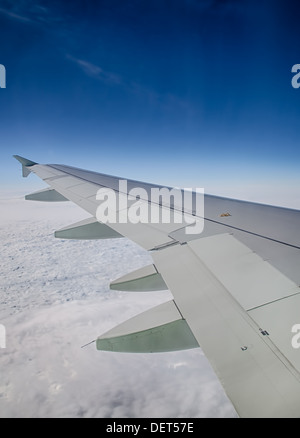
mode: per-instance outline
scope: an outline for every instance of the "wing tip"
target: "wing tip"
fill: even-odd
[[[22,157],[18,155],[13,155],[13,159],[14,158],[17,160],[23,165],[29,167],[37,164],[39,164],[35,162],[27,159],[27,158]]]

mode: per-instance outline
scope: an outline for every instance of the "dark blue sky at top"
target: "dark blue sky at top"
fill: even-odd
[[[0,0],[0,63],[6,66],[8,88],[0,90],[1,161],[5,163],[4,177],[15,178],[16,163],[11,159],[11,154],[19,154],[40,162],[64,163],[124,176],[164,183],[190,183],[204,185],[212,179],[231,178],[242,183],[242,178],[297,178],[300,159],[300,90],[291,86],[292,66],[300,62],[300,7],[297,2],[289,0],[150,0],[57,1],[29,0]]]

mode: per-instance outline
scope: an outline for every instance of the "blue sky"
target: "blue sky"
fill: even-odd
[[[10,156],[17,154],[42,163],[63,163],[131,178],[181,186],[204,187],[206,191],[223,194],[240,194],[243,199],[252,191],[252,195],[279,190],[288,194],[290,187],[299,200],[300,126],[300,90],[292,87],[292,66],[300,62],[300,45],[299,30],[300,6],[292,0],[151,0],[53,1],[33,0],[0,0],[0,63],[6,67],[7,87],[0,90],[0,140],[2,171],[0,179],[3,188],[28,186],[28,180],[22,182],[18,165]],[[29,185],[41,186],[34,176]]]

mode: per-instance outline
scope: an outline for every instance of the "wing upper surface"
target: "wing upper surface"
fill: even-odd
[[[300,250],[300,233],[299,229],[300,217],[300,211],[289,209],[218,197],[205,194],[205,224],[202,236],[212,235],[230,232],[251,249],[266,259],[278,269],[298,284],[300,284]],[[120,178],[79,169],[68,166],[56,165],[36,165],[29,168],[58,192],[78,205],[95,217],[98,204],[96,196],[98,190],[105,187],[117,191]],[[141,241],[135,240],[129,230],[130,224],[125,227],[119,225],[116,231],[124,234],[129,233],[128,237],[147,249],[172,241],[171,237],[176,240],[183,242],[187,239],[186,233],[178,227],[167,227],[166,225],[158,227],[152,226],[157,235],[157,239],[148,245],[145,241],[144,225],[141,231],[142,236]],[[148,191],[153,187],[159,186],[132,180],[128,180],[128,190],[138,186]],[[138,235],[139,223],[132,233]],[[166,236],[164,239],[160,234],[160,228]]]
[[[300,416],[300,353],[291,344],[291,327],[300,321],[300,269],[300,211],[205,195],[204,200],[204,231],[200,234],[186,234],[185,227],[175,221],[168,223],[114,223],[109,225],[117,234],[127,237],[152,253],[155,272],[138,281],[130,280],[129,284],[142,284],[147,291],[146,279],[157,272],[161,279],[159,284],[165,284],[173,294],[174,301],[185,323],[206,355],[240,416]],[[119,178],[62,165],[41,165],[22,158],[23,173],[32,172],[44,180],[49,186],[63,197],[70,200],[95,217],[99,202],[96,198],[99,188],[114,191],[118,199],[126,197],[131,189],[141,186],[148,195],[154,185],[131,180],[127,181],[127,192],[119,192]],[[195,211],[191,210],[187,212],[173,204],[174,215],[187,214],[196,220]],[[149,202],[147,198],[138,200],[141,204]],[[170,206],[160,203],[159,210]],[[92,233],[82,233],[81,227],[79,235],[88,235]],[[124,209],[121,214],[129,212]]]

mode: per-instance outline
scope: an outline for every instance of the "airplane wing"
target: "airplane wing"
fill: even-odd
[[[49,188],[26,196],[27,199],[45,201],[63,201],[70,200],[88,212],[90,216],[85,220],[56,231],[55,236],[59,238],[94,239],[127,237],[151,253],[153,264],[111,282],[111,290],[146,291],[170,289],[173,300],[142,313],[97,338],[96,345],[99,350],[135,352],[159,352],[201,347],[212,366],[233,406],[241,417],[300,417],[300,353],[297,332],[300,328],[300,211],[207,195],[204,196],[204,216],[200,217],[193,208],[187,209],[181,208],[173,199],[171,204],[160,199],[156,206],[160,215],[169,208],[173,212],[172,220],[167,223],[152,221],[137,222],[126,220],[132,205],[141,210],[148,206],[150,189],[161,187],[137,181],[123,179],[63,165],[42,165],[18,156],[14,156],[22,163],[23,177],[33,172],[48,184]],[[101,203],[97,194],[100,188],[102,194],[114,193],[119,220],[114,223],[102,223],[97,220],[97,209]],[[191,224],[203,221],[204,227],[201,234],[187,232],[188,225],[183,225],[178,222],[184,213]],[[145,195],[128,201],[138,187],[143,189]]]

